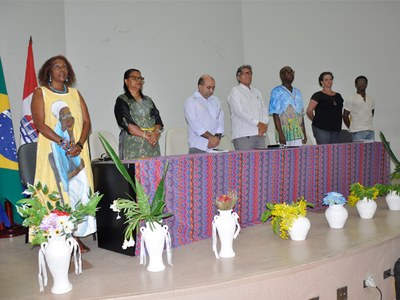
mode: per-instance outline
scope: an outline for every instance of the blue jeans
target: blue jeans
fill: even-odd
[[[360,141],[374,141],[375,139],[375,135],[373,130],[363,130],[365,131],[361,131],[352,133],[352,140],[353,142]]]
[[[318,145],[323,144],[328,144],[339,143],[340,141],[340,131],[331,131],[323,130],[314,126],[312,126],[312,131]]]

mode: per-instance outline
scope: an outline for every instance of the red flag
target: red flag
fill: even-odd
[[[21,144],[29,143],[37,141],[38,133],[34,125],[32,120],[31,109],[31,105],[32,95],[34,91],[38,85],[36,75],[34,64],[33,50],[32,43],[32,37],[30,37],[28,48],[25,77],[23,96],[23,105],[22,114],[23,116],[20,122]]]

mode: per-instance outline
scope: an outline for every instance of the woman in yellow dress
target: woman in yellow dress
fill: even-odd
[[[86,141],[91,128],[91,121],[85,101],[77,89],[71,87],[76,81],[75,74],[71,65],[64,56],[59,55],[51,58],[46,61],[38,73],[40,87],[35,90],[32,100],[31,107],[34,124],[39,133],[35,179],[35,183],[39,181],[47,185],[50,191],[58,191],[63,202],[68,203],[73,209],[78,201],[85,203],[89,200],[89,189],[93,189],[93,182],[88,147]],[[83,252],[91,250],[83,244],[79,238],[96,232],[96,219],[89,215],[78,227],[74,234]]]

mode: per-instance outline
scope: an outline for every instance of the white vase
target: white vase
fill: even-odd
[[[388,193],[386,197],[386,200],[389,210],[391,210],[395,211],[400,210],[400,196],[394,191],[392,191]]]
[[[325,214],[327,220],[330,227],[336,229],[343,228],[346,221],[348,217],[348,213],[346,207],[345,209],[344,204],[334,204],[332,205],[328,205],[330,206],[326,209]]]
[[[310,228],[310,222],[308,218],[301,216],[294,221],[294,222],[292,226],[288,231],[290,238],[295,241],[302,241],[306,239],[308,232]]]
[[[377,204],[376,201],[369,199],[369,200],[365,197],[361,200],[360,200],[356,203],[356,207],[359,214],[362,219],[369,219],[373,218],[374,215],[377,208]]]
[[[81,266],[81,257],[78,243],[72,238],[65,239],[65,236],[53,235],[48,235],[48,241],[41,244],[39,252],[39,279],[40,291],[43,291],[43,283],[42,274],[44,278],[44,286],[47,286],[47,273],[44,258],[53,278],[53,285],[50,291],[55,294],[61,294],[66,293],[72,290],[72,285],[69,280],[68,275],[70,265],[71,255],[72,251],[74,253],[75,263],[75,273],[78,274],[82,273]],[[78,261],[76,256],[78,253]]]
[[[219,210],[219,215],[214,216],[213,225],[213,250],[217,259],[220,257],[225,258],[230,258],[235,256],[235,252],[233,250],[233,241],[238,235],[241,229],[238,220],[239,216],[231,210]],[[217,247],[217,232],[219,237],[221,246],[219,253],[218,254]]]
[[[167,246],[167,255],[168,263],[172,266],[171,259],[171,241],[167,225],[161,225],[156,222],[146,222],[146,227],[141,227],[140,231],[142,235],[141,237],[140,260],[140,264],[146,264],[145,247],[149,256],[149,263],[146,269],[151,272],[159,272],[164,270],[165,266],[163,262],[163,256],[164,244],[168,245]]]

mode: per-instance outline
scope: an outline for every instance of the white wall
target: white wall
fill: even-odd
[[[66,27],[67,51],[79,77],[79,88],[86,98],[93,120],[93,128],[110,130],[117,136],[119,131],[114,118],[113,109],[116,97],[123,92],[123,72],[129,68],[139,68],[146,79],[144,93],[152,97],[161,113],[166,129],[174,127],[186,127],[183,111],[183,103],[197,88],[197,80],[203,73],[210,73],[216,80],[216,94],[224,103],[228,114],[226,100],[230,87],[235,84],[234,72],[238,64],[242,64],[243,50],[241,32],[241,8],[239,2],[219,2],[197,1],[191,2],[173,1],[149,2],[133,1],[105,1],[98,2],[66,2],[66,14],[74,18],[67,18]],[[85,19],[88,15],[95,16],[83,26],[78,20]]]
[[[234,74],[238,66],[244,63],[252,64],[254,69],[254,85],[262,91],[267,103],[271,89],[280,83],[278,73],[281,66],[290,65],[296,70],[295,85],[302,90],[305,106],[313,92],[319,89],[317,78],[322,71],[329,70],[335,74],[334,88],[345,97],[354,92],[354,78],[362,73],[369,78],[368,92],[374,95],[377,103],[375,123],[376,130],[383,130],[393,145],[396,154],[400,155],[400,142],[397,133],[400,123],[396,116],[400,107],[396,92],[397,71],[400,67],[399,53],[400,39],[400,1],[394,1],[71,1],[20,1],[0,0],[0,48],[15,128],[18,132],[27,47],[29,36],[33,36],[36,67],[37,72],[46,59],[57,54],[66,54],[73,65],[77,75],[78,87],[85,98],[90,110],[94,130],[110,130],[117,136],[118,130],[113,114],[113,106],[116,98],[122,91],[122,77],[125,70],[131,67],[139,68],[146,79],[144,92],[153,98],[161,112],[166,128],[186,126],[183,115],[183,102],[195,90],[198,77],[205,72],[215,76],[217,86],[216,95],[222,100],[226,116],[226,132],[230,131],[229,111],[226,101],[230,88],[236,83]],[[271,137],[273,130],[272,125],[269,131]]]
[[[396,87],[398,86],[397,72],[400,68],[399,50],[400,46],[400,1],[394,1],[262,1],[243,1],[243,32],[245,60],[256,66],[253,83],[262,89],[263,94],[269,95],[272,88],[280,83],[279,69],[288,64],[296,71],[294,85],[301,89],[306,107],[313,92],[319,91],[318,76],[322,71],[331,71],[334,75],[334,90],[340,93],[345,98],[355,92],[354,81],[358,75],[365,75],[369,80],[367,92],[375,97],[376,105],[374,124],[376,131],[382,130],[395,145],[397,154],[400,155],[400,140],[397,133],[400,128],[400,121],[397,115],[400,110],[400,103],[397,99]],[[307,129],[312,137],[310,121],[306,118]],[[379,135],[375,135],[376,140],[380,140]]]

